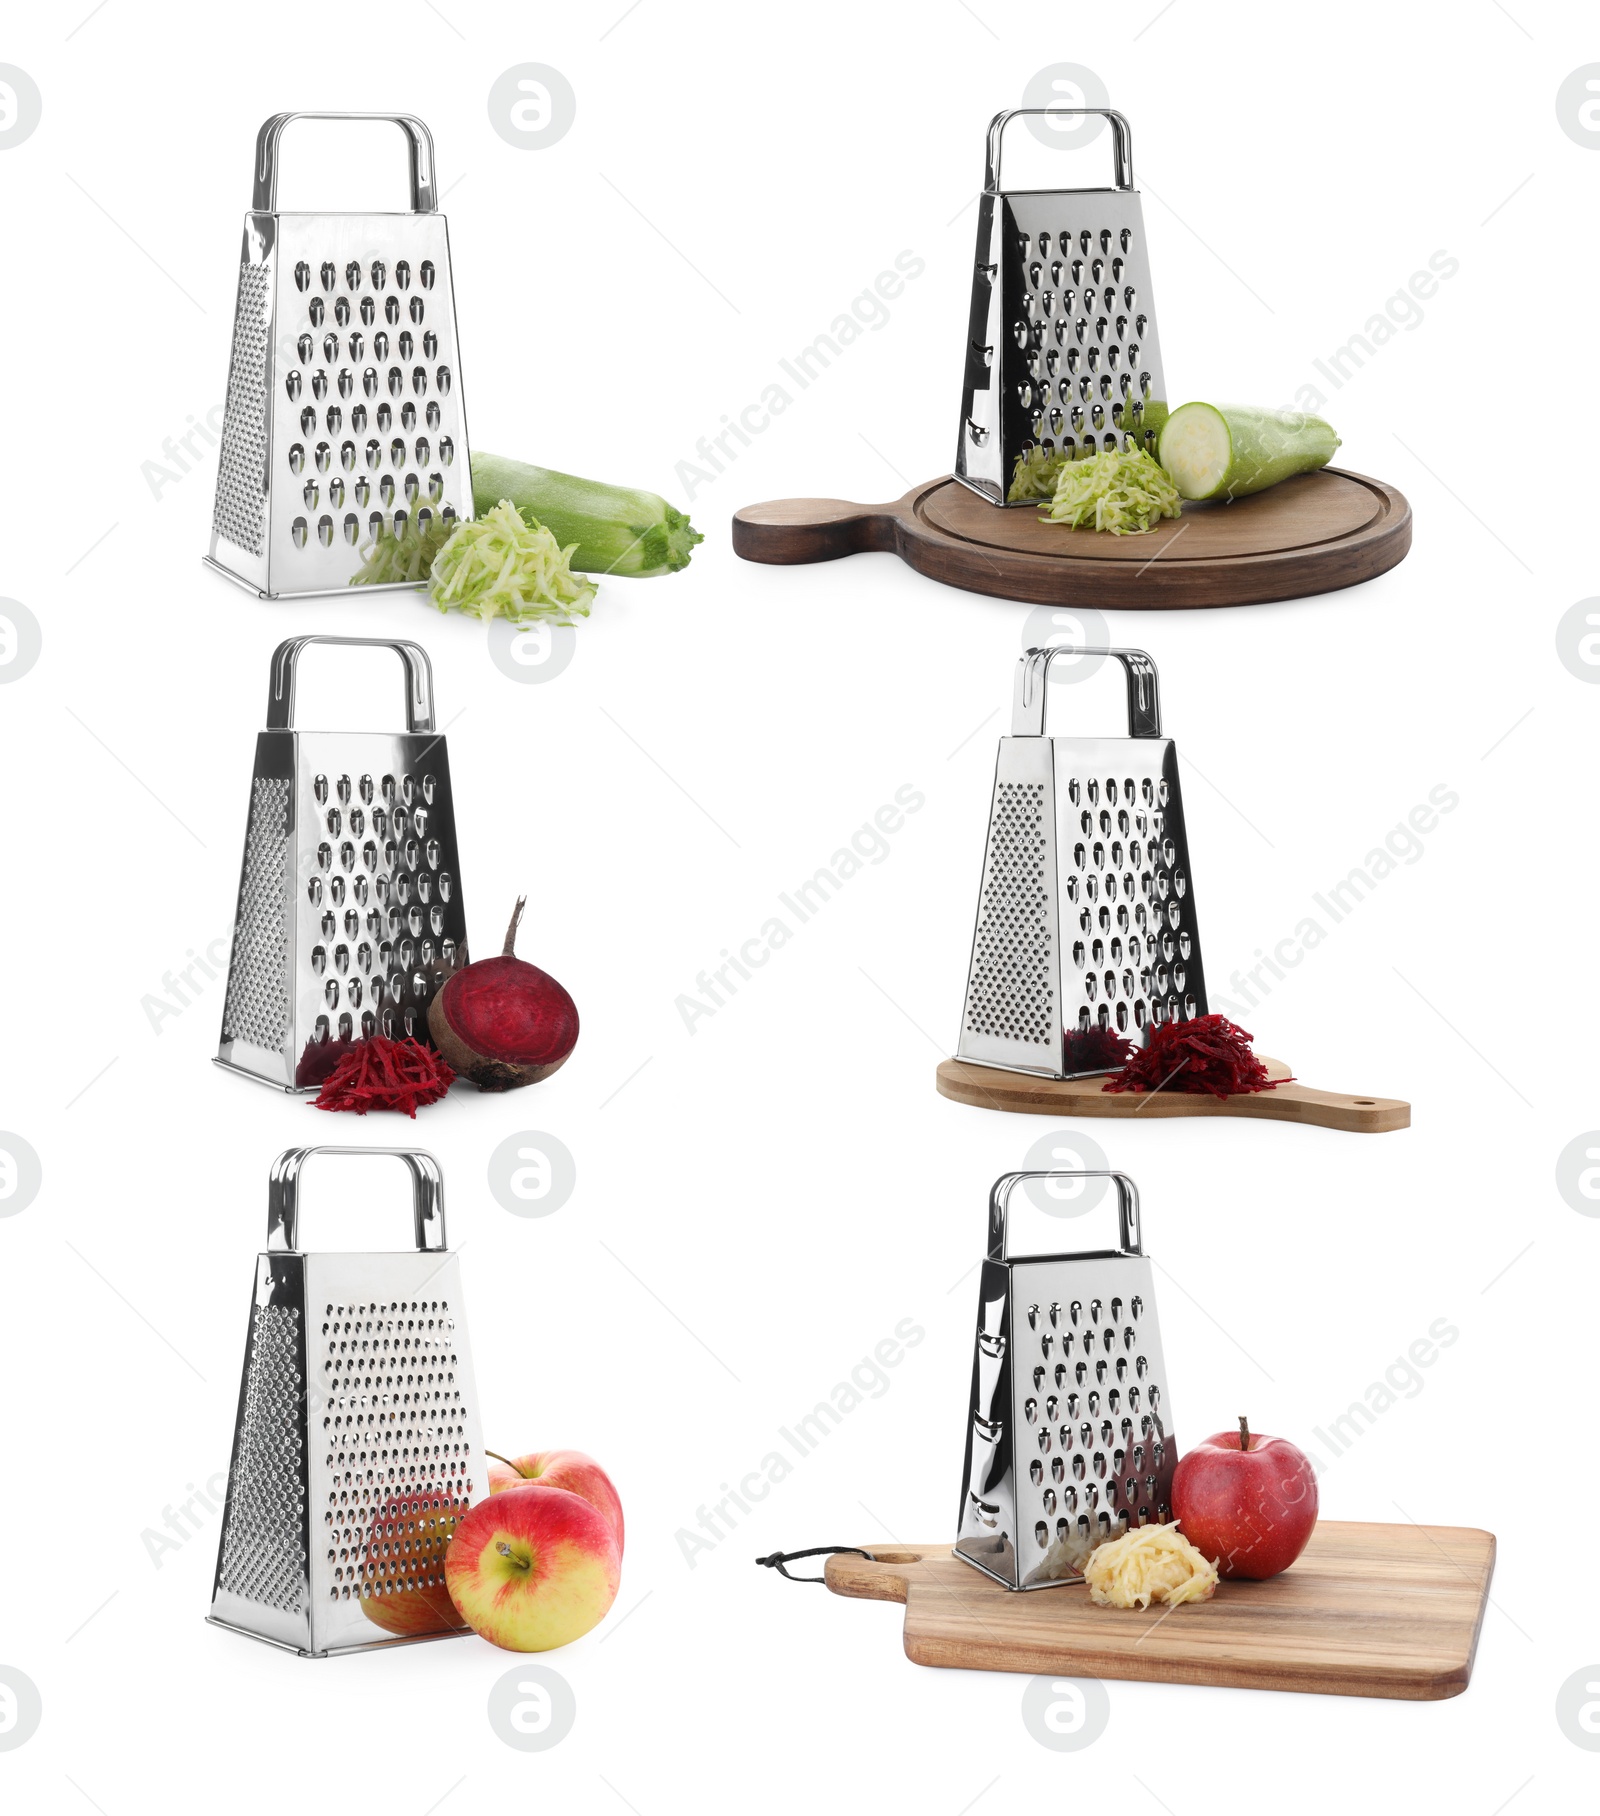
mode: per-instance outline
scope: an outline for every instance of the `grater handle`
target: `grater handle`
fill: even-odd
[[[412,1176],[415,1245],[419,1251],[443,1251],[446,1245],[442,1174],[437,1160],[427,1151],[381,1147],[320,1146],[285,1150],[274,1163],[269,1182],[268,1252],[298,1251],[298,1180],[305,1161],[315,1154],[392,1157],[404,1161]]]
[[[1111,1179],[1116,1183],[1119,1205],[1120,1249],[1127,1254],[1142,1255],[1139,1197],[1136,1185],[1127,1174],[1107,1170],[1048,1169],[1017,1172],[1003,1176],[995,1182],[990,1196],[988,1259],[1008,1262],[1012,1257],[1008,1244],[1008,1206],[1011,1193],[1017,1184],[1032,1180],[1063,1179]],[[1070,1255],[1055,1254],[1031,1259],[1068,1259]]]
[[[434,149],[430,130],[414,115],[387,113],[304,111],[283,113],[270,117],[259,130],[256,152],[253,213],[275,213],[279,164],[278,145],[285,128],[294,120],[355,121],[380,121],[397,125],[408,141],[411,202],[412,212],[435,212],[437,204],[434,174]]]
[[[1130,737],[1159,739],[1161,732],[1158,674],[1152,658],[1142,650],[1093,647],[1056,646],[1029,649],[1020,660],[1015,684],[1012,736],[1044,736],[1048,674],[1051,661],[1062,655],[1113,657],[1125,670]]]
[[[1046,106],[1021,108],[1002,111],[992,118],[987,137],[985,191],[994,195],[1000,188],[1001,140],[1006,124],[1019,117],[1042,116],[1064,117],[1099,116],[1111,123],[1114,140],[1114,182],[1118,189],[1131,191],[1133,187],[1131,132],[1127,119],[1118,111],[1108,108],[1077,108],[1051,104]]]
[[[391,649],[400,657],[406,676],[407,730],[416,734],[434,731],[434,716],[431,661],[420,645],[402,640],[316,635],[308,635],[281,642],[273,656],[267,720],[267,730],[292,730],[299,654],[312,643]]]

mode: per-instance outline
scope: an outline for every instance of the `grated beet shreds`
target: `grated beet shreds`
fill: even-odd
[[[1273,1089],[1276,1085],[1250,1047],[1253,1036],[1218,1013],[1191,1021],[1163,1023],[1153,1034],[1148,1046],[1134,1055],[1122,1071],[1104,1084],[1105,1092],[1147,1092],[1161,1089],[1212,1094],[1218,1098]]]
[[[416,1108],[444,1098],[456,1076],[442,1056],[411,1038],[399,1042],[377,1034],[357,1043],[340,1058],[312,1106],[328,1111],[351,1111],[363,1115],[372,1110],[397,1110],[415,1119]]]
[[[341,1061],[356,1050],[359,1043],[354,1040],[333,1038],[324,1041],[308,1040],[297,1065],[295,1083],[298,1088],[320,1087],[331,1075]]]
[[[1074,1073],[1117,1070],[1127,1063],[1135,1051],[1131,1043],[1113,1029],[1095,1024],[1087,1028],[1066,1032],[1064,1039],[1064,1056],[1067,1072]]]

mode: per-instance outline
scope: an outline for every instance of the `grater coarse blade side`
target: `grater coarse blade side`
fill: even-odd
[[[455,1522],[488,1491],[479,1413],[457,1257],[445,1249],[442,1179],[433,1157],[419,1150],[319,1148],[289,1150],[275,1163],[269,1194],[268,1247],[259,1257],[210,1616],[212,1622],[313,1658],[465,1632],[443,1580],[444,1553]],[[408,1166],[413,1186],[414,1252],[308,1253],[297,1248],[299,1173],[313,1154],[393,1157]]]
[[[420,119],[404,114],[294,113],[270,117],[257,138],[254,206],[245,221],[208,565],[265,599],[342,593],[362,570],[364,556],[377,537],[472,518],[472,488],[447,224],[436,208],[431,135]],[[276,205],[280,139],[286,126],[298,119],[388,122],[400,127],[410,150],[411,211],[403,213],[346,214],[279,211]],[[419,583],[394,581],[368,590],[413,589]]]
[[[327,1069],[319,1049],[376,1034],[427,1039],[427,1011],[439,987],[469,961],[449,760],[444,734],[434,730],[431,664],[414,642],[302,636],[282,643],[274,653],[267,725],[258,738],[217,1062],[284,1091],[315,1091]],[[300,654],[311,643],[390,649],[401,658],[407,685],[407,729],[403,734],[302,731],[294,725],[294,695]]]
[[[1164,1022],[1197,1019],[1208,1011],[1177,757],[1173,740],[1161,737],[1156,666],[1143,651],[1057,648],[1028,650],[1018,665],[1012,734],[1000,740],[957,1056],[970,1063],[1053,1078],[1090,1076],[1117,1068],[1104,1057],[1108,1033],[1141,1048]],[[1129,734],[1126,738],[1047,737],[1044,712],[1050,664],[1062,655],[1115,658],[1128,680]]]
[[[1054,1170],[1004,1175],[991,1190],[989,1253],[983,1263],[956,1554],[1010,1589],[1035,1589],[1082,1581],[1084,1564],[1093,1549],[1134,1525],[1170,1519],[1171,1483],[1178,1455],[1155,1305],[1152,1265],[1142,1252],[1137,1190],[1125,1174]],[[1099,1179],[1116,1183],[1121,1239],[1115,1250],[1014,1258],[1009,1251],[1009,1198],[1019,1182]]]
[[[1153,447],[1156,434],[1145,423],[1146,406],[1166,398],[1140,197],[1133,187],[1130,128],[1114,110],[1044,107],[997,113],[989,127],[984,190],[980,202],[961,417],[954,477],[993,503],[1037,506],[1037,498],[1011,496],[1018,460],[1034,448],[1075,458],[1114,448]],[[1038,115],[1096,114],[1111,123],[1115,149],[1115,186],[1108,189],[1008,192],[1001,187],[1001,138],[1010,119]]]

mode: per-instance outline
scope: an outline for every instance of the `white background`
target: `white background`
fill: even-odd
[[[0,1769],[12,1809],[332,1806],[357,1796],[421,1816],[518,1796],[600,1811],[844,1807],[1222,1809],[1266,1797],[1320,1813],[1361,1801],[1477,1812],[1574,1807],[1600,1771],[1556,1726],[1558,1686],[1597,1657],[1590,1321],[1597,1227],[1556,1192],[1557,1153],[1594,1123],[1592,735],[1599,696],[1557,661],[1556,621],[1593,587],[1593,155],[1558,129],[1556,87],[1597,52],[1575,6],[1172,6],[1044,15],[994,5],[667,5],[565,9],[401,0],[379,14],[107,3],[18,13],[0,49],[43,93],[39,131],[0,158],[5,229],[4,592],[44,624],[40,665],[0,697],[9,1001],[1,1120],[42,1155],[42,1194],[0,1229],[6,1476],[1,1658],[40,1686],[44,1724]],[[898,1611],[787,1586],[750,1563],[772,1547],[952,1536],[986,1189],[1054,1125],[951,1106],[932,1087],[956,1033],[994,757],[1028,610],[939,587],[882,555],[793,570],[742,565],[728,547],[735,507],[795,493],[883,499],[947,468],[953,448],[985,123],[1053,61],[1088,64],[1131,119],[1171,396],[1284,400],[1316,381],[1350,466],[1397,483],[1415,507],[1415,551],[1380,581],[1317,599],[1239,611],[1109,616],[1113,637],[1153,652],[1182,762],[1207,969],[1219,994],[1441,783],[1461,804],[1244,1022],[1311,1084],[1408,1097],[1415,1127],[1375,1140],[1257,1122],[1102,1124],[1089,1130],[1142,1187],[1180,1441],[1234,1421],[1308,1443],[1442,1317],[1461,1337],[1321,1479],[1324,1516],[1490,1527],[1502,1547],[1471,1688],[1429,1706],[1112,1683],[1105,1735],[1065,1762],[1024,1729],[1021,1677],[919,1670],[901,1656]],[[908,249],[926,272],[691,505],[707,540],[684,575],[604,584],[565,675],[523,687],[492,666],[483,628],[406,598],[265,605],[204,571],[215,457],[154,494],[145,463],[222,399],[255,128],[284,107],[415,110],[436,134],[474,445],[686,498],[678,466]],[[549,1664],[578,1697],[571,1736],[529,1761],[490,1730],[485,1698],[515,1660],[474,1639],[309,1665],[205,1626],[218,1521],[154,1565],[142,1534],[226,1463],[269,1162],[293,1142],[413,1138],[443,1160],[490,1444],[586,1448],[615,1474],[630,1520],[622,1590],[611,1620]],[[422,638],[448,725],[472,940],[492,951],[516,892],[531,895],[521,949],[574,991],[584,1034],[568,1067],[533,1090],[348,1127],[212,1067],[222,985],[153,1031],[142,999],[229,926],[271,648],[310,630]],[[674,1001],[908,782],[927,805],[737,997],[689,1034]],[[905,1318],[927,1337],[735,1533],[687,1566],[676,1536]],[[336,163],[309,132],[284,173],[285,206],[397,205],[404,160],[376,128]],[[513,1218],[488,1193],[487,1154],[520,1129],[554,1132],[577,1157],[577,1191],[548,1219]],[[549,150],[514,149],[490,127],[489,85],[524,60],[557,66],[579,98],[574,129]],[[389,663],[326,659],[309,669],[302,723],[391,725],[400,701]],[[1336,393],[1314,371],[1442,249],[1460,271]],[[324,1246],[383,1246],[403,1225],[402,1201],[329,1171],[308,1208]],[[1067,157],[1019,138],[1015,181],[1103,182],[1108,141]],[[1060,723],[1116,731],[1120,694],[1110,677],[1057,700]]]

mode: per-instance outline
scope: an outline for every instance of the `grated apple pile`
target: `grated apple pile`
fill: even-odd
[[[1218,1584],[1218,1571],[1179,1530],[1177,1522],[1130,1528],[1125,1534],[1096,1548],[1083,1569],[1092,1600],[1099,1605],[1147,1609],[1153,1600],[1176,1605],[1210,1599]]]

